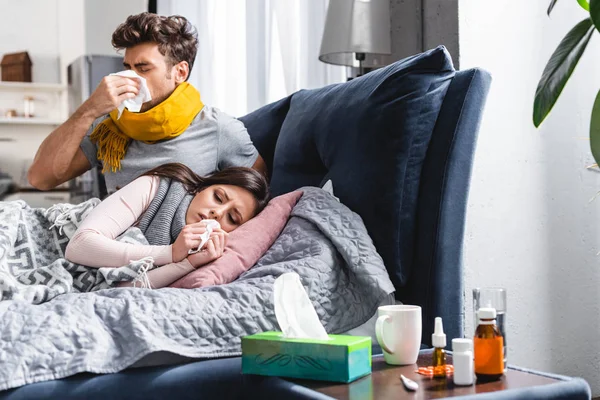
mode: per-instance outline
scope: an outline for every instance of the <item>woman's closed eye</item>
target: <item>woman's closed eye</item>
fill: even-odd
[[[228,214],[228,218],[230,222],[231,223],[235,225],[239,225],[237,221],[233,218],[232,214]]]
[[[220,195],[215,191],[214,193],[214,197],[216,201],[217,201],[220,205],[223,201]]]

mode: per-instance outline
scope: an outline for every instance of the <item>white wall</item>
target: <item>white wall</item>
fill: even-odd
[[[119,24],[124,22],[127,16],[147,11],[148,0],[85,0],[86,41],[86,50],[88,54],[103,55],[114,55],[116,53],[111,44],[112,34]]]
[[[0,58],[3,54],[24,51],[28,51],[33,63],[32,70],[32,80],[39,82],[48,82],[55,83],[59,82],[59,75],[58,58],[59,52],[58,33],[59,29],[58,18],[58,0],[26,0],[20,1],[0,0],[0,14],[2,21],[0,25]]]
[[[0,16],[3,22],[0,26],[0,55],[20,51],[28,51],[33,62],[32,75],[33,82],[60,83],[62,67],[67,65],[74,59],[83,54],[111,55],[116,53],[111,44],[111,36],[116,27],[130,15],[139,13],[147,10],[147,0],[130,0],[126,1],[114,0],[26,0],[19,1],[8,0],[0,0]]]
[[[86,33],[85,9],[84,4],[81,0],[59,0],[57,4],[57,8],[58,30],[57,34],[58,46],[58,56],[60,59],[60,82],[67,82],[66,74],[68,65],[79,56],[86,53],[85,41]]]
[[[508,361],[513,364],[585,378],[590,384],[595,395],[600,395],[600,260],[599,256],[600,198],[593,203],[588,202],[600,189],[600,174],[584,168],[594,162],[589,149],[588,133],[591,108],[600,84],[600,39],[596,33],[552,113],[538,131],[532,125],[532,103],[538,80],[548,59],[564,35],[587,14],[573,1],[559,1],[550,19],[545,15],[549,0],[507,0],[496,2],[476,0],[459,0],[460,68],[481,67],[491,72],[493,80],[480,132],[468,209],[465,257],[465,298],[468,304],[467,333],[472,333],[472,288],[478,286],[505,286],[508,290]]]

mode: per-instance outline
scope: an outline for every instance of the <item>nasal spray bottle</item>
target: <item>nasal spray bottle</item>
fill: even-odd
[[[446,346],[446,335],[444,334],[442,321],[441,317],[435,317],[435,323],[434,332],[432,335],[432,344],[434,348],[432,364],[433,368],[433,377],[436,379],[446,379],[446,354],[444,350]]]

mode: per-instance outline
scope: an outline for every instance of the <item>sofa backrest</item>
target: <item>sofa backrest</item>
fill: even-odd
[[[441,316],[448,338],[471,336],[473,332],[464,333],[463,242],[467,204],[474,153],[481,119],[491,80],[489,73],[478,68],[461,71],[457,71],[447,92],[437,120],[422,171],[418,206],[414,264],[411,276],[403,290],[398,291],[398,299],[407,304],[420,304],[423,310],[423,342],[430,344],[434,326],[434,317]]]
[[[318,186],[331,178],[335,194],[346,205],[361,216],[384,262],[396,289],[396,298],[407,304],[417,304],[423,307],[423,343],[430,343],[434,317],[441,315],[449,338],[462,336],[463,323],[462,252],[464,225],[471,167],[477,132],[490,79],[486,72],[477,69],[455,72],[445,47],[440,47],[408,58],[349,82],[312,90],[303,90],[241,118],[269,168],[272,192],[277,195],[308,185]]]

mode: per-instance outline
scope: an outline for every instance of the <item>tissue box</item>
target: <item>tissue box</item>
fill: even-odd
[[[301,339],[292,339],[283,337],[282,333],[272,331],[252,335],[242,338],[242,373],[247,374],[253,374],[286,377],[342,382],[351,382],[361,377],[371,373],[371,338],[362,336],[338,335],[329,335],[330,340]]]

